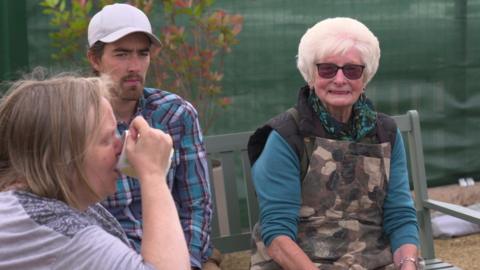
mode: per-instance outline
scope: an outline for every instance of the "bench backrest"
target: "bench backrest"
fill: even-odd
[[[211,136],[206,137],[205,141],[208,157],[208,161],[211,178],[211,189],[213,194],[214,206],[214,212],[212,224],[212,237],[215,246],[224,253],[250,249],[250,233],[258,218],[258,205],[250,173],[250,164],[247,152],[247,143],[252,132],[243,132],[230,134]]]
[[[259,212],[254,190],[251,179],[250,166],[246,147],[251,132],[229,134],[206,137],[206,147],[208,156],[214,202],[214,214],[212,228],[212,238],[216,247],[225,253],[250,249],[250,232],[257,221]],[[436,201],[428,199],[419,116],[416,110],[409,110],[406,114],[393,116],[404,138],[409,161],[409,173],[413,183],[415,198],[415,204],[420,231],[421,251],[422,256],[427,259],[434,259],[435,257],[429,209],[437,210],[475,223],[480,224],[480,213],[460,206]]]

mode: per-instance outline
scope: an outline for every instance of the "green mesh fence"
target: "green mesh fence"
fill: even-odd
[[[297,91],[304,83],[295,65],[298,41],[306,29],[321,19],[338,16],[349,16],[364,22],[379,38],[382,51],[381,63],[377,74],[368,86],[367,93],[379,110],[389,114],[399,114],[413,108],[420,112],[427,173],[430,186],[456,182],[459,177],[468,177],[480,178],[480,163],[477,153],[480,148],[480,142],[477,138],[480,131],[480,1],[426,0],[321,0],[301,0],[297,1],[277,0],[217,0],[216,7],[244,15],[244,28],[239,37],[240,42],[226,59],[226,71],[224,79],[224,89],[234,103],[218,117],[210,134],[216,134],[252,130],[271,117],[295,104]],[[27,7],[30,65],[58,65],[49,59],[50,50],[48,37],[48,19],[41,13],[36,0],[27,0]]]

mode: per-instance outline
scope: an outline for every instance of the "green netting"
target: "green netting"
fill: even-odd
[[[295,67],[295,57],[299,40],[308,26],[323,18],[335,16],[347,16],[359,19],[372,29],[381,42],[382,56],[379,71],[367,89],[367,94],[374,102],[379,110],[391,114],[398,114],[414,108],[420,112],[427,171],[430,185],[437,185],[455,182],[458,177],[471,176],[477,179],[480,175],[480,165],[476,153],[480,146],[478,138],[480,123],[480,84],[478,80],[480,73],[480,1],[377,1],[255,1],[233,2],[223,7],[245,15],[245,28],[240,37],[241,42],[227,62],[228,69],[225,86],[234,98],[234,105],[220,120],[215,130],[219,133],[252,129],[275,114],[284,110],[295,102],[296,91],[303,82]]]
[[[0,31],[1,35],[0,40],[0,93],[6,89],[6,85],[1,84],[3,80],[10,80],[15,78],[15,73],[22,69],[28,65],[28,48],[26,40],[27,35],[25,9],[25,1],[0,1]]]
[[[216,6],[244,16],[244,28],[239,37],[240,42],[226,60],[226,72],[224,80],[225,92],[233,99],[233,104],[217,120],[210,133],[214,134],[252,130],[274,115],[285,110],[295,103],[297,90],[304,83],[295,65],[298,41],[307,28],[323,18],[338,16],[354,17],[365,23],[380,39],[382,55],[379,71],[368,87],[367,94],[374,102],[379,110],[391,114],[398,114],[414,108],[420,112],[427,172],[430,185],[439,185],[454,182],[460,177],[470,176],[476,179],[480,178],[480,163],[477,152],[480,148],[479,134],[480,120],[480,22],[480,1],[424,0],[322,0],[295,1],[279,0],[218,0]],[[30,65],[54,65],[49,58],[48,24],[34,0],[27,0],[30,54]]]

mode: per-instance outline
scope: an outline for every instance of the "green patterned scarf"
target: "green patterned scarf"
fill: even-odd
[[[315,93],[316,92],[312,89],[308,98],[308,102],[319,118],[325,130],[335,138],[341,140],[358,142],[368,134],[375,128],[377,113],[374,109],[374,107],[370,100],[362,93],[358,100],[353,105],[351,119],[345,124],[340,122],[333,118],[325,108]]]

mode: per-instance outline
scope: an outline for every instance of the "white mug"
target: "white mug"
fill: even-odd
[[[126,150],[126,139],[130,131],[126,130],[125,131],[122,137],[123,144],[121,153],[117,164],[117,168],[121,173],[134,178],[138,178],[138,176],[135,170],[128,160]],[[166,173],[170,167],[174,151],[172,147],[169,159],[169,161],[165,170]]]

